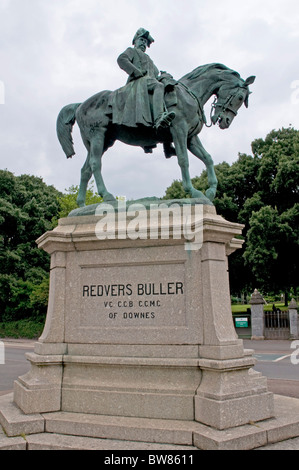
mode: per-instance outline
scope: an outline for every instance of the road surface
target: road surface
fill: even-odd
[[[262,341],[254,340],[243,340],[245,348],[254,350],[254,356],[257,360],[257,365],[253,368],[261,373],[268,378],[268,389],[276,394],[299,398],[299,341],[273,340],[266,340]]]
[[[14,381],[21,375],[25,374],[30,368],[30,364],[27,360],[25,356],[25,352],[32,352],[34,349],[34,342],[29,340],[2,340],[0,341],[4,343],[4,364],[0,363],[0,395],[13,391],[13,385]]]

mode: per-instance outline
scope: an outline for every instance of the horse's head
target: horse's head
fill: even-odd
[[[214,125],[218,122],[220,129],[227,129],[231,124],[233,120],[237,115],[239,109],[244,103],[247,108],[248,106],[248,100],[250,92],[248,87],[255,81],[255,76],[251,76],[245,80],[239,79],[237,84],[235,80],[234,83],[224,82],[216,93],[217,97],[212,106],[214,113],[211,118]]]

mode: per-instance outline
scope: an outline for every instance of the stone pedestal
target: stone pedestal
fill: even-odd
[[[176,420],[193,420],[218,429],[224,429],[273,417],[273,397],[267,390],[265,379],[251,369],[255,362],[250,351],[244,351],[242,341],[237,338],[231,312],[227,256],[242,244],[234,236],[241,233],[242,225],[228,222],[216,214],[214,207],[204,205],[199,212],[192,206],[194,245],[184,237],[182,220],[183,208],[172,217],[168,238],[163,236],[168,221],[163,215],[168,209],[164,207],[155,237],[150,237],[150,214],[147,210],[138,221],[139,239],[128,235],[128,227],[132,220],[119,214],[116,218],[117,228],[106,225],[105,239],[99,239],[99,229],[103,221],[101,217],[87,216],[62,219],[54,231],[44,234],[38,241],[39,247],[51,254],[50,298],[47,318],[43,334],[36,345],[35,352],[27,356],[32,366],[30,372],[15,382],[14,401],[25,414],[59,411],[125,417]]]
[[[74,446],[78,442],[74,436],[98,439],[98,448],[109,448],[109,439],[124,440],[128,449],[141,448],[141,441],[152,450],[157,442],[165,445],[182,446],[186,449],[250,449],[264,445],[271,440],[299,435],[299,422],[289,410],[299,406],[298,400],[288,407],[288,418],[283,417],[283,405],[279,409],[279,418],[275,418],[273,395],[267,391],[266,379],[253,369],[255,362],[251,350],[245,350],[235,331],[231,310],[228,271],[228,255],[242,246],[242,241],[234,237],[242,232],[242,225],[229,222],[217,215],[213,206],[193,206],[190,213],[180,204],[171,212],[168,203],[153,213],[149,210],[140,211],[138,218],[135,213],[85,216],[61,219],[56,229],[43,235],[38,241],[39,247],[51,254],[50,292],[47,317],[44,330],[35,347],[34,353],[26,354],[32,369],[15,382],[13,398],[0,398],[0,422],[8,436],[33,435],[27,439],[29,449],[41,442],[59,449],[60,435],[68,436]],[[91,443],[83,440],[79,448],[87,448]]]

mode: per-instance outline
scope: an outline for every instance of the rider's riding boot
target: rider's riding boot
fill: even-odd
[[[171,143],[167,142],[166,141],[163,145],[164,152],[166,159],[171,158],[171,157],[176,155],[176,151],[174,147]]]
[[[170,112],[164,112],[159,116],[155,122],[154,126],[157,130],[160,127],[164,128],[169,127],[173,119],[175,118],[176,114],[172,111]]]

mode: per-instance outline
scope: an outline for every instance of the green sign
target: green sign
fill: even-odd
[[[248,327],[248,318],[244,317],[242,318],[235,318],[235,326],[238,327]]]

